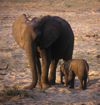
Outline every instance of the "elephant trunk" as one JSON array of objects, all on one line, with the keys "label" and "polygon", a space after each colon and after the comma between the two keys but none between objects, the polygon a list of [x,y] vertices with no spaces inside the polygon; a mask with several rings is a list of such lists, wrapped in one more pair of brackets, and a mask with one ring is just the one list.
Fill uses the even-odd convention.
[{"label": "elephant trunk", "polygon": [[38,77],[37,75],[36,64],[35,58],[36,52],[36,43],[35,45],[34,40],[33,42],[31,37],[28,37],[26,42],[25,45],[25,49],[29,63],[31,69],[32,77],[32,82],[30,86],[24,88],[28,89],[26,88],[31,89],[32,89],[36,86]]}]

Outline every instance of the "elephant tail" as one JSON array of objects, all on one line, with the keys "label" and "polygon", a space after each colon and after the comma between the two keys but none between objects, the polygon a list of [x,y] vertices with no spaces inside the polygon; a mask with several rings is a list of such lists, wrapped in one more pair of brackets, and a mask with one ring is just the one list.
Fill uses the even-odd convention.
[{"label": "elephant tail", "polygon": [[87,78],[87,83],[89,83],[89,66],[87,62],[86,61],[86,66]]}]

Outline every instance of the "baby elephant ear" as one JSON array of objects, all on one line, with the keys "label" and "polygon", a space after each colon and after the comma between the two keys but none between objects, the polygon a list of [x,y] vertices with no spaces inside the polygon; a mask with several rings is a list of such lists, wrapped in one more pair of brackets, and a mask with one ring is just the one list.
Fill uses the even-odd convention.
[{"label": "baby elephant ear", "polygon": [[41,50],[46,48],[50,46],[59,36],[61,33],[61,23],[57,20],[50,16],[44,16],[46,17],[42,17],[42,18],[37,20],[37,22],[40,22],[42,27],[42,31],[41,29],[42,33],[40,43],[40,48]]}]

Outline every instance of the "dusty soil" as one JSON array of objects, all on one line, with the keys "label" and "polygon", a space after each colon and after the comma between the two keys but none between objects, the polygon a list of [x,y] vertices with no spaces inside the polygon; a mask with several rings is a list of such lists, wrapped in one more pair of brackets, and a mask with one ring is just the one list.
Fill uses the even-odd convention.
[{"label": "dusty soil", "polygon": [[[89,64],[90,69],[89,72],[90,83],[87,88],[87,90],[78,90],[77,88],[79,84],[79,81],[77,77],[75,79],[75,89],[69,89],[63,86],[60,82],[60,73],[59,68],[57,68],[56,75],[56,85],[52,86],[46,90],[40,91],[41,90],[36,88],[33,90],[27,90],[29,94],[30,95],[34,97],[26,97],[28,98],[23,97],[15,96],[8,98],[5,97],[0,95],[0,105],[17,105],[15,104],[22,105],[38,105],[42,104],[49,105],[57,105],[55,104],[64,105],[73,105],[71,104],[78,105],[100,105],[100,57],[96,57],[100,55],[100,0],[76,0],[69,0],[62,0],[64,1],[58,0],[47,0],[49,1],[41,0],[29,0],[29,3],[24,0],[12,0],[0,0],[0,68],[1,68],[5,67],[7,63],[9,64],[9,68],[6,70],[0,70],[0,94],[5,84],[9,86],[18,85],[20,90],[25,86],[31,83],[31,74],[26,55],[24,50],[21,49],[16,43],[13,37],[12,32],[12,25],[16,17],[24,13],[25,13],[30,20],[34,17],[36,16],[53,15],[59,16],[63,18],[69,22],[73,30],[75,37],[75,43],[74,47],[73,58],[82,58],[86,60]],[[93,37],[84,37],[84,35],[92,35],[94,34],[99,36]]]}]

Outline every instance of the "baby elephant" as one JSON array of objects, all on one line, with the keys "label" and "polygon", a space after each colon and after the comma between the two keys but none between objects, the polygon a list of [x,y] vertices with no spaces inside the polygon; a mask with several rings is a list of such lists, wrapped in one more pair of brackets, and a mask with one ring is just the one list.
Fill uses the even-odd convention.
[{"label": "baby elephant", "polygon": [[78,76],[80,83],[79,87],[77,88],[80,89],[86,89],[87,87],[87,81],[89,81],[88,75],[89,67],[87,62],[83,59],[72,59],[74,60],[69,60],[61,65],[60,69],[61,73],[61,81],[62,85],[63,83],[62,77],[65,76],[65,84],[64,85],[69,87],[70,88],[74,88],[74,82],[75,76]]}]

